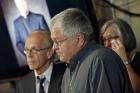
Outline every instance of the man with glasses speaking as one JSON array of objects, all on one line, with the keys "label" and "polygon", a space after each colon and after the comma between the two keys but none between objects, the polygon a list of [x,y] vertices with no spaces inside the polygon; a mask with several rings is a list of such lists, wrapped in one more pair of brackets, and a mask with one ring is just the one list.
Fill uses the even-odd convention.
[{"label": "man with glasses speaking", "polygon": [[54,58],[54,54],[55,54],[53,50],[52,49],[53,43],[50,37],[50,31],[43,30],[39,29],[41,30],[36,30],[30,33],[30,34],[25,43],[24,53],[25,53],[27,59],[27,63],[30,69],[32,70],[34,70],[22,78],[17,82],[16,93],[59,93],[60,89],[61,80],[64,72],[65,70],[65,64],[57,62],[53,62]]}]

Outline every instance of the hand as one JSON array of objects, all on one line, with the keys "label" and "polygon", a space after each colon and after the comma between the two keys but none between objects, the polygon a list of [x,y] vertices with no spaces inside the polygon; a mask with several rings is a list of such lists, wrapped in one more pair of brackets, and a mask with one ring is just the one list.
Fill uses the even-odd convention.
[{"label": "hand", "polygon": [[114,51],[120,56],[123,61],[128,60],[127,56],[124,45],[122,43],[120,40],[116,39],[117,40],[112,40],[111,42],[111,46]]}]

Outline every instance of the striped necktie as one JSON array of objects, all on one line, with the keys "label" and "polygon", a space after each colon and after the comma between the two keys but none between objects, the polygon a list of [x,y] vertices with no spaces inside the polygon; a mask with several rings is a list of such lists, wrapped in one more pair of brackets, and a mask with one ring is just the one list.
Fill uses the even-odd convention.
[{"label": "striped necktie", "polygon": [[45,93],[44,87],[43,84],[46,78],[44,77],[45,78],[40,78],[38,75],[37,78],[39,81],[40,82],[39,87],[39,93]]}]

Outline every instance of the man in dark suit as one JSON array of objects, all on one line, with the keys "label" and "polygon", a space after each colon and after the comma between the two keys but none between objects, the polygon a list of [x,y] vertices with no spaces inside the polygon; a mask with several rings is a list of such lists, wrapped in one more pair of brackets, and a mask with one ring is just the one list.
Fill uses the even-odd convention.
[{"label": "man in dark suit", "polygon": [[14,0],[15,2],[15,4],[19,11],[21,16],[20,16],[16,19],[14,21],[15,32],[16,38],[16,45],[17,47],[20,52],[20,53],[25,54],[23,53],[25,41],[28,36],[30,32],[36,29],[48,29],[48,26],[43,16],[39,14],[34,13],[30,11],[29,11],[28,7],[27,0]]},{"label": "man in dark suit", "polygon": [[[60,91],[61,82],[65,68],[66,67],[65,64],[57,62],[58,63],[54,62],[54,52],[52,49],[53,43],[50,37],[50,32],[45,30],[43,30],[39,29],[41,30],[36,30],[30,33],[28,38],[27,39],[25,43],[25,47],[24,52],[26,56],[27,60],[27,63],[30,69],[33,70],[33,71],[26,75],[16,82],[16,93],[40,93],[41,87],[40,89],[41,83],[41,79],[43,79],[45,80],[42,85],[43,89],[44,92],[41,92],[42,93],[59,93]],[[55,59],[56,61],[56,58]]]}]

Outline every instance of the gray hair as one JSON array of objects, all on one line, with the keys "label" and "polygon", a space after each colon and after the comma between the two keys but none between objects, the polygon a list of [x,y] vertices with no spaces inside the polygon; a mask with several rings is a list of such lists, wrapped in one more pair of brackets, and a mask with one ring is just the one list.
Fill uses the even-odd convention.
[{"label": "gray hair", "polygon": [[51,21],[49,27],[50,25],[50,29],[51,31],[53,27],[56,26],[59,28],[63,35],[68,36],[66,37],[74,36],[79,33],[83,34],[86,38],[91,38],[92,33],[93,35],[93,30],[90,22],[86,15],[80,10],[76,8],[70,8],[65,10],[53,17]]},{"label": "gray hair", "polygon": [[37,35],[41,37],[42,39],[43,40],[39,42],[43,42],[41,43],[48,47],[52,48],[53,44],[53,42],[50,36],[50,31],[45,29],[37,29],[33,31],[29,34],[29,38],[35,35]]},{"label": "gray hair", "polygon": [[131,27],[127,22],[121,19],[113,19],[111,20],[110,20],[105,23],[104,24],[101,29],[100,36],[100,41],[102,45],[103,43],[103,37],[102,37],[108,27],[112,26],[116,27],[119,32],[121,33],[121,37],[123,41],[124,46],[127,52],[129,52],[136,48],[137,45],[135,36]]}]

